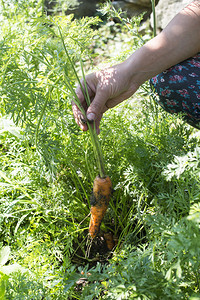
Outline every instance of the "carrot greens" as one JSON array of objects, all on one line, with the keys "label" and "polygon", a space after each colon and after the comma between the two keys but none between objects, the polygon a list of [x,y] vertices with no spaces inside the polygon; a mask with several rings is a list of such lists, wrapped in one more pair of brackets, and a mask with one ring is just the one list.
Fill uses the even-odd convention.
[{"label": "carrot greens", "polygon": [[[94,64],[106,60],[114,64],[120,62],[154,35],[145,21],[140,28],[142,16],[127,18],[123,12],[112,8],[114,1],[107,1],[101,11],[104,21],[99,24],[99,17],[88,17],[76,19],[71,15],[45,15],[47,0],[0,0],[1,23],[0,48],[0,218],[0,299],[46,299],[53,300],[80,299],[162,299],[191,300],[200,298],[200,240],[199,236],[200,212],[200,164],[199,131],[191,127],[178,117],[165,112],[159,107],[147,81],[131,99],[108,111],[102,121],[103,129],[100,136],[96,135],[95,124],[88,123],[88,133],[82,134],[73,118],[70,101],[75,101],[85,118],[85,110],[81,107],[74,88],[76,83],[80,84],[88,106],[90,102],[85,75],[87,62],[93,60]],[[77,1],[59,0],[58,6],[69,4]],[[108,177],[106,173],[112,174],[112,185]],[[91,179],[94,179],[92,195]],[[94,177],[97,169],[100,176]]]},{"label": "carrot greens", "polygon": [[[96,131],[95,122],[92,123],[88,121],[85,112],[84,108],[82,107],[80,102],[73,88],[70,83],[70,79],[65,72],[65,76],[66,84],[73,96],[73,100],[78,107],[82,113],[85,119],[86,120],[90,135],[94,153],[96,160],[97,165],[99,172],[100,177],[104,178],[106,176],[104,160],[100,143]],[[77,72],[74,64],[65,45],[64,39],[61,30],[59,26],[58,27],[59,31],[64,50],[66,54],[74,73],[77,80],[80,86],[87,103],[87,104],[89,108],[90,103],[90,99],[88,91],[87,83],[86,82],[82,59],[80,57],[80,63],[82,75],[84,83],[84,86],[82,85]]]}]

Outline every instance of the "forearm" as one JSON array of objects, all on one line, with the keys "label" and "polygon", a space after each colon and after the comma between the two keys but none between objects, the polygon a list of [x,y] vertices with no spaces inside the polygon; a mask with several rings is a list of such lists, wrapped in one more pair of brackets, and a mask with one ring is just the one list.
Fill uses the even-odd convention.
[{"label": "forearm", "polygon": [[148,42],[125,61],[126,66],[130,75],[139,85],[170,67],[200,52],[200,1],[194,1],[178,14],[159,35]]},{"label": "forearm", "polygon": [[[132,54],[128,59],[121,63],[110,68],[89,74],[86,78],[90,99],[92,99],[91,105],[87,108],[86,101],[79,85],[76,91],[81,103],[85,108],[88,120],[93,121],[95,120],[96,127],[98,133],[100,121],[104,112],[120,103],[134,94],[137,90],[139,86],[149,79],[170,67],[200,52],[200,0],[194,2],[177,15],[161,33]],[[75,104],[73,106],[73,110],[76,121],[83,130],[87,130],[87,126],[80,121],[83,117]]]}]

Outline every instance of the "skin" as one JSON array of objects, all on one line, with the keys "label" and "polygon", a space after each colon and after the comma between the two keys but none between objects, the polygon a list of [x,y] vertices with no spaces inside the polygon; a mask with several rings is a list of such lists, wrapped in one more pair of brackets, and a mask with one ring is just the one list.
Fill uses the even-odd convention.
[{"label": "skin", "polygon": [[[79,85],[75,91],[80,101],[86,112],[87,118],[91,122],[95,121],[97,133],[101,132],[99,127],[102,116],[106,111],[132,96],[143,83],[172,66],[200,52],[200,0],[195,0],[176,15],[163,31],[135,52],[129,57],[121,63],[97,72],[92,73],[86,76],[86,80],[91,101],[91,105],[87,107],[86,102]],[[76,105],[72,101],[72,108],[75,119],[77,123],[83,131],[89,130],[81,113]]]}]

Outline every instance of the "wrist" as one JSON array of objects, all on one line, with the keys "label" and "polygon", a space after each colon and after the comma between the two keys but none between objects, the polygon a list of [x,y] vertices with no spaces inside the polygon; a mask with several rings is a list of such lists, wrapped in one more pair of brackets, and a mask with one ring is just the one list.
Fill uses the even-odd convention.
[{"label": "wrist", "polygon": [[166,38],[160,35],[156,37],[148,42],[146,44],[136,51],[125,61],[129,75],[132,81],[133,80],[139,85],[143,84],[143,83],[156,75],[160,73],[172,65],[172,61],[171,61],[169,53],[173,53],[173,45],[170,46]]}]

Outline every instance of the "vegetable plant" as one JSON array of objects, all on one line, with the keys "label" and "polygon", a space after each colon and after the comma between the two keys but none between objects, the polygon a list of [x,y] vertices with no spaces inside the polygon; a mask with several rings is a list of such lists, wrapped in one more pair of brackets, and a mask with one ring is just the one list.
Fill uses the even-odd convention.
[{"label": "vegetable plant", "polygon": [[[8,1],[1,2],[0,79],[1,108],[0,113],[0,255],[0,299],[161,299],[199,299],[199,188],[200,184],[199,171],[199,132],[185,123],[181,118],[166,113],[157,105],[156,97],[146,82],[132,98],[105,113],[101,123],[101,134],[97,137],[93,124],[89,124],[89,132],[81,132],[75,123],[71,110],[71,100],[78,100],[74,91],[80,77],[85,78],[86,73],[98,69],[103,63],[110,64],[120,62],[153,35],[146,23],[145,35],[140,29],[141,16],[129,19],[123,13],[112,8],[111,3],[106,2],[98,17],[75,20],[72,15],[46,16],[39,1]],[[95,204],[98,199],[106,211],[99,230],[91,211],[97,216],[98,208]],[[90,105],[84,78],[81,86]],[[95,225],[89,228],[92,239],[88,239],[89,223],[94,221]],[[110,181],[106,174],[112,176],[112,191]]]}]

